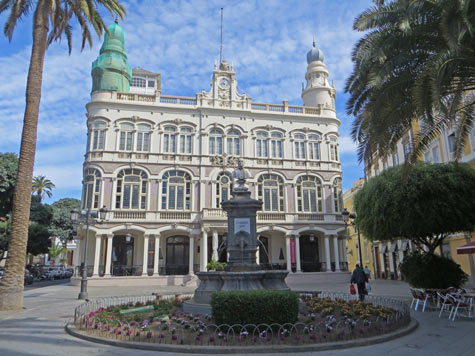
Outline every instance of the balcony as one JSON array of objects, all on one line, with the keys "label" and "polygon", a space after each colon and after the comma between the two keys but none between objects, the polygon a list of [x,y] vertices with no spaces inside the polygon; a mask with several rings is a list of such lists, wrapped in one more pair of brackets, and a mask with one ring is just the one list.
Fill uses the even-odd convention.
[{"label": "balcony", "polygon": [[202,220],[223,220],[227,219],[227,213],[223,209],[217,208],[204,208],[202,212]]},{"label": "balcony", "polygon": [[[92,94],[91,103],[98,102],[126,102],[131,104],[153,106],[178,106],[191,108],[204,107],[214,107],[221,108],[223,100],[210,98],[206,97],[199,93],[194,97],[188,97],[169,95],[146,94],[130,93],[123,93],[111,91],[96,91]],[[245,110],[257,113],[265,112],[271,114],[297,116],[323,116],[336,118],[336,113],[335,108],[330,105],[319,104],[317,107],[312,107],[289,105],[286,100],[281,104],[274,104],[253,102],[247,97],[240,100],[225,100],[228,104],[230,108],[238,110]]]},{"label": "balcony", "polygon": [[146,219],[146,212],[144,211],[130,210],[129,211],[125,210],[113,210],[115,211],[111,211],[113,220],[142,220]]}]

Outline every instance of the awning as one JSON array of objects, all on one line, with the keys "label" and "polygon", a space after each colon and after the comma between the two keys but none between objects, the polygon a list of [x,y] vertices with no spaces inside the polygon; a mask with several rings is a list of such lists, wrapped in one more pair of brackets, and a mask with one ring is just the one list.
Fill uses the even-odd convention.
[{"label": "awning", "polygon": [[395,242],[391,244],[390,249],[389,248],[390,253],[395,253],[393,252],[397,251],[397,243]]},{"label": "awning", "polygon": [[457,254],[475,254],[475,242],[472,242],[457,248]]}]

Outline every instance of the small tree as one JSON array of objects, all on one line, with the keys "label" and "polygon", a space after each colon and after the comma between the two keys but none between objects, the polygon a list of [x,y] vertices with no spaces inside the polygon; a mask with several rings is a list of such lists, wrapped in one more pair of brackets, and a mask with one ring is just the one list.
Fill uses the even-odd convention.
[{"label": "small tree", "polygon": [[391,241],[403,238],[410,240],[419,247],[426,246],[429,253],[434,253],[436,248],[440,246],[449,234],[462,231],[473,231],[475,220],[475,170],[468,165],[459,163],[433,164],[419,163],[409,168],[402,166],[390,168],[378,176],[370,179],[357,194],[355,198],[355,208],[357,215],[357,225],[366,237],[372,241]]}]

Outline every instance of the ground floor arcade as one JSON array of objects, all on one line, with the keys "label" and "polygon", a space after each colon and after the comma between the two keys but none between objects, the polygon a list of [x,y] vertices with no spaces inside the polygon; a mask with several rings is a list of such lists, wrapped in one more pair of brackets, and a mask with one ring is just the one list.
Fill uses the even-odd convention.
[{"label": "ground floor arcade", "polygon": [[[148,276],[191,275],[198,271],[206,271],[206,264],[213,259],[223,262],[227,261],[226,243],[226,228],[221,226],[196,229],[186,226],[180,226],[176,224],[158,229],[148,229],[130,224],[109,229],[91,228],[81,232],[74,258],[74,264],[79,272],[80,265],[85,262],[88,269],[88,275],[93,277]],[[264,269],[281,269],[297,272],[316,272],[347,271],[346,239],[343,231],[326,230],[313,227],[300,227],[299,229],[289,230],[272,226],[260,226],[258,230],[259,245],[256,255],[257,263]]]}]

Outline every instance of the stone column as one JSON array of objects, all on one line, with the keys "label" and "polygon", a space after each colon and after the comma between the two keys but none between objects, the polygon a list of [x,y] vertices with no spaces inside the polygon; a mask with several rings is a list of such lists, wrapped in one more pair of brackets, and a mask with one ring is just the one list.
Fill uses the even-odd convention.
[{"label": "stone column", "polygon": [[102,235],[96,235],[95,244],[94,260],[93,273],[94,276],[98,276],[99,272],[100,251]]},{"label": "stone column", "polygon": [[110,276],[111,274],[111,261],[112,255],[113,239],[113,235],[111,234],[109,235],[107,235],[107,250],[106,261],[105,272],[105,276]]},{"label": "stone column", "polygon": [[193,267],[194,261],[194,237],[192,234],[189,239],[189,275],[194,275],[194,271]]},{"label": "stone column", "polygon": [[299,235],[296,235],[295,239],[296,251],[296,272],[299,273],[301,272],[301,265],[300,254],[300,250]]},{"label": "stone column", "polygon": [[326,234],[324,238],[325,252],[326,270],[327,271],[331,271],[331,262],[330,251],[329,240],[329,236],[327,235]]},{"label": "stone column", "polygon": [[149,239],[149,235],[144,235],[144,239],[143,256],[143,262],[142,277],[143,275],[147,276],[148,274],[148,270],[147,272],[148,266],[148,257]]},{"label": "stone column", "polygon": [[333,236],[334,251],[335,267],[335,271],[340,271],[340,266],[339,251],[338,236],[336,235]]},{"label": "stone column", "polygon": [[207,231],[202,231],[202,235],[200,247],[201,252],[200,257],[200,271],[206,271],[206,268],[208,256],[207,250],[208,244],[208,235]]},{"label": "stone column", "polygon": [[218,261],[219,258],[218,253],[218,247],[219,241],[218,236],[218,232],[217,230],[213,230],[212,239],[212,259]]},{"label": "stone column", "polygon": [[291,269],[291,263],[290,246],[290,235],[286,235],[286,253],[287,269],[290,273]]},{"label": "stone column", "polygon": [[154,270],[153,272],[154,276],[160,275],[159,274],[159,262],[160,244],[160,235],[155,235],[154,255]]}]

